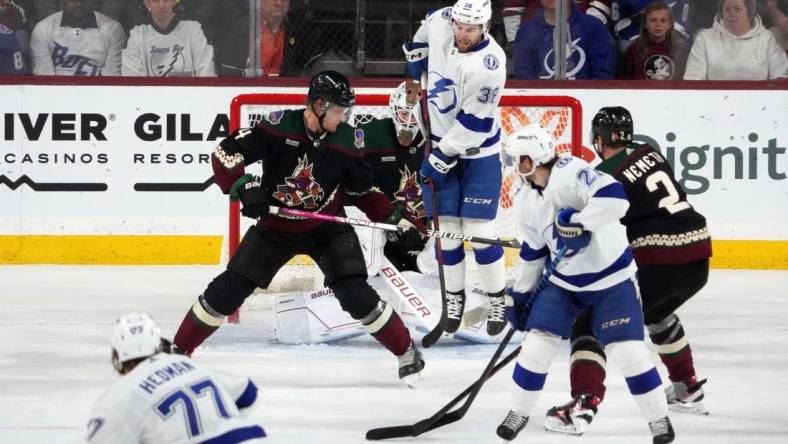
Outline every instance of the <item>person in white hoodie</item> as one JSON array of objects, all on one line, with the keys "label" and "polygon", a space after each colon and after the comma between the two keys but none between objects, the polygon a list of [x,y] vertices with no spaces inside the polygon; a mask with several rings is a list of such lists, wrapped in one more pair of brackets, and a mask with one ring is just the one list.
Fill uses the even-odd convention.
[{"label": "person in white hoodie", "polygon": [[684,75],[684,80],[764,80],[788,77],[788,60],[784,51],[777,43],[772,33],[763,26],[761,19],[756,13],[755,0],[720,0],[713,27],[699,31],[691,50]]}]

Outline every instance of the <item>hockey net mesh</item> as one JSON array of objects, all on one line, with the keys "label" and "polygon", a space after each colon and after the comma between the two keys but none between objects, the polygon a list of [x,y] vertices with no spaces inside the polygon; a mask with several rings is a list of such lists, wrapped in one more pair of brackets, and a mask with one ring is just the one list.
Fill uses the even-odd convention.
[{"label": "hockey net mesh", "polygon": [[[529,124],[538,123],[552,134],[556,141],[556,151],[562,154],[572,152],[573,146],[578,150],[581,142],[573,130],[573,115],[579,122],[581,110],[578,102],[568,97],[554,97],[549,99],[566,99],[563,105],[539,104],[543,101],[533,97],[504,96],[501,103],[515,103],[499,106],[503,141],[515,130]],[[268,113],[285,109],[303,109],[303,101],[295,100],[284,101],[275,99],[275,93],[248,98],[234,101],[235,113],[231,112],[231,129],[256,126]],[[267,290],[273,292],[311,290],[322,286],[322,273],[308,256],[295,256],[278,274]],[[510,239],[519,237],[512,206],[514,197],[523,189],[525,184],[512,165],[503,163],[503,179],[496,225],[498,238]],[[355,106],[349,122],[354,127],[375,119],[390,117],[388,105],[388,96],[358,94],[358,102],[364,104]],[[507,276],[511,277],[517,254],[513,249],[506,249]],[[231,225],[230,230],[236,230],[242,235],[254,221],[241,217],[237,227]],[[258,175],[263,172],[258,164],[247,167],[247,173]],[[475,264],[468,264],[470,269]]]}]

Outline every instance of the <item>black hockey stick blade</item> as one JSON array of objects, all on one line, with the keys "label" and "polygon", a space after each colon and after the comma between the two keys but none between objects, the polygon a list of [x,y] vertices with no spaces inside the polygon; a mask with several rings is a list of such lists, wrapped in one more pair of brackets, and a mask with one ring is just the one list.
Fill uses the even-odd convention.
[{"label": "black hockey stick blade", "polygon": [[444,331],[442,327],[439,323],[429,332],[422,338],[422,346],[425,348],[430,348],[439,340],[442,335]]},{"label": "black hockey stick blade", "polygon": [[459,413],[462,408],[452,411],[448,411],[477,388],[480,383],[482,384],[510,362],[518,355],[521,347],[518,347],[498,363],[494,367],[484,380],[478,379],[431,417],[421,420],[416,423],[411,425],[395,426],[378,428],[369,430],[366,435],[366,440],[381,440],[399,438],[418,435],[434,429],[457,421],[461,419],[467,409],[461,413]]}]

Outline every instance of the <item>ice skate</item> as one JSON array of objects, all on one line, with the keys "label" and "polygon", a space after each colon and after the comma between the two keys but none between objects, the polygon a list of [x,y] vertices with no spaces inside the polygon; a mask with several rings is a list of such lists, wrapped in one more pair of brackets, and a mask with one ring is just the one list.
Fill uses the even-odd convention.
[{"label": "ice skate", "polygon": [[503,422],[498,427],[496,430],[497,435],[507,441],[511,441],[516,438],[520,431],[524,429],[528,422],[529,418],[528,416],[522,416],[514,411],[510,410]]},{"label": "ice skate", "polygon": [[503,291],[498,294],[489,297],[490,309],[487,321],[487,333],[491,336],[495,336],[501,333],[507,325],[507,321],[505,317],[505,311],[506,305]]},{"label": "ice skate", "polygon": [[704,392],[702,386],[708,381],[704,378],[699,383],[694,376],[691,379],[679,382],[674,382],[666,388],[666,395],[670,410],[682,413],[691,413],[701,415],[708,415],[709,413],[702,401],[704,398]]},{"label": "ice skate", "polygon": [[411,345],[403,355],[397,356],[399,364],[399,377],[408,387],[412,388],[419,384],[422,379],[421,372],[425,365],[421,352],[415,345],[415,343],[411,341]]},{"label": "ice skate", "polygon": [[649,423],[649,427],[653,436],[653,444],[665,444],[673,442],[675,438],[675,434],[671,423],[669,417],[665,417]]},{"label": "ice skate", "polygon": [[547,431],[580,436],[585,432],[595,416],[597,412],[597,406],[601,403],[601,399],[595,396],[588,394],[583,394],[564,405],[554,407],[548,410],[543,426]]},{"label": "ice skate", "polygon": [[462,320],[465,304],[465,294],[463,289],[458,292],[446,291],[446,309],[444,313],[444,316],[441,320],[441,324],[445,332],[450,333],[456,332],[459,328]]}]

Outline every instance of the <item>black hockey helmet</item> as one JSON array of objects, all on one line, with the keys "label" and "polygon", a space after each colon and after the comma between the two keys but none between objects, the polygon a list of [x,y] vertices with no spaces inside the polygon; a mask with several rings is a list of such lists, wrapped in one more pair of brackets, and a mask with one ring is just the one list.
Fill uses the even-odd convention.
[{"label": "black hockey helmet", "polygon": [[335,105],[347,108],[353,107],[355,103],[355,95],[348,79],[343,74],[330,70],[323,71],[313,76],[310,82],[308,94],[308,103],[311,104],[320,99]]},{"label": "black hockey helmet", "polygon": [[[624,107],[617,106],[615,107],[607,107],[601,108],[592,120],[592,138],[595,142],[598,137],[601,138],[603,145],[612,146],[625,146],[631,144],[633,137],[633,121],[630,112]],[[601,147],[596,147],[599,152]]]}]

